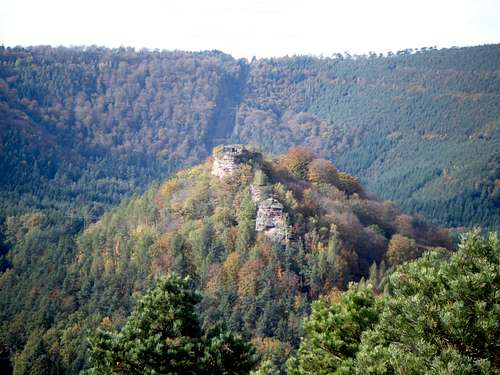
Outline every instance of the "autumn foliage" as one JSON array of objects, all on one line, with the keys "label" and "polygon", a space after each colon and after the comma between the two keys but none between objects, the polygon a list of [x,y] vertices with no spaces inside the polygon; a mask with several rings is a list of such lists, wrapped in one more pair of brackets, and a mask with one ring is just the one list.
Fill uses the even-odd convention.
[{"label": "autumn foliage", "polygon": [[287,153],[279,158],[279,162],[280,166],[284,168],[289,174],[297,178],[301,179],[305,179],[307,176],[309,164],[310,164],[314,157],[313,153],[309,150],[305,148],[301,147],[291,147]]},{"label": "autumn foliage", "polygon": [[333,185],[338,185],[338,176],[337,170],[333,163],[328,160],[320,159],[315,159],[310,162],[308,167],[308,171],[307,176],[308,181],[315,183],[325,183]]}]

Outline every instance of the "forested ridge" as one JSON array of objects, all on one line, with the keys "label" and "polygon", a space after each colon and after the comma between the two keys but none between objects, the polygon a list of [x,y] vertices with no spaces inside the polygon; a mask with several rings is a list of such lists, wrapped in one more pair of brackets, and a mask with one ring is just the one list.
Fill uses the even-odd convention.
[{"label": "forested ridge", "polygon": [[366,56],[337,55],[331,58],[297,57],[252,60],[236,59],[217,51],[193,53],[125,49],[41,47],[0,49],[1,134],[0,185],[3,218],[31,207],[48,208],[69,204],[80,211],[86,206],[94,217],[132,193],[143,191],[152,181],[160,180],[179,168],[200,162],[210,154],[213,145],[231,142],[260,144],[267,152],[280,153],[295,145],[304,145],[361,179],[367,189],[386,199],[394,200],[408,212],[419,213],[442,225],[499,227],[499,157],[498,153],[500,108],[500,46],[490,45],[468,48],[406,50],[384,56],[373,54]]}]

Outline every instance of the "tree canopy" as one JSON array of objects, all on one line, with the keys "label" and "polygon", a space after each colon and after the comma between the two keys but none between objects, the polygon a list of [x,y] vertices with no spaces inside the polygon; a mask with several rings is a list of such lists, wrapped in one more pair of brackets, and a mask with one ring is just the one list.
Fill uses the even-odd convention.
[{"label": "tree canopy", "polygon": [[100,328],[90,340],[90,353],[92,368],[88,370],[87,374],[225,374],[248,374],[255,363],[254,350],[248,342],[219,327],[213,327],[202,333],[194,307],[202,299],[197,292],[192,291],[189,278],[182,279],[174,274],[167,278],[160,278],[156,286],[142,297],[121,330],[109,330]]},{"label": "tree canopy", "polygon": [[302,341],[297,355],[287,363],[290,374],[434,374],[486,374],[499,373],[500,329],[500,248],[498,238],[493,234],[483,239],[477,230],[464,236],[456,253],[451,253],[443,249],[428,252],[418,259],[399,266],[389,279],[389,294],[375,296],[364,283],[353,286],[336,301],[330,303],[324,300],[314,303],[312,314],[305,322],[306,334]]},{"label": "tree canopy", "polygon": [[315,374],[320,375],[353,373],[354,367],[354,361],[361,339],[361,334],[372,327],[378,321],[379,307],[374,294],[368,287],[362,284],[358,285],[352,283],[345,293],[338,292],[337,301],[332,302],[325,298],[313,303],[311,316],[305,320],[304,325],[306,335],[301,342],[297,355],[288,362],[288,375],[310,375]]},{"label": "tree canopy", "polygon": [[500,348],[500,245],[497,236],[492,234],[486,239],[482,238],[478,232],[472,232],[463,238],[458,251],[451,255],[444,251],[431,251],[414,261],[401,266],[390,278],[391,295],[387,297],[378,324],[364,335],[357,358],[358,372],[368,374],[390,374],[394,373],[417,374],[426,373],[481,374],[498,373],[500,369],[499,353]]}]

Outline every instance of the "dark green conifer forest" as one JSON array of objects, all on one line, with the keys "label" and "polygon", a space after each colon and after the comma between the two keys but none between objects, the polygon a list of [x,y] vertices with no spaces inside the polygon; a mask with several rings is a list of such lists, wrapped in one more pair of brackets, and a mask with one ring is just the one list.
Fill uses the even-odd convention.
[{"label": "dark green conifer forest", "polygon": [[[267,59],[239,60],[218,51],[197,52],[137,50],[126,48],[0,47],[0,373],[27,374],[274,374],[499,374],[499,247],[494,232],[500,225],[500,44],[465,48],[405,50],[385,55],[315,57],[299,56]],[[249,154],[230,175],[219,177],[212,173],[222,144],[244,144]],[[278,209],[279,226],[260,229],[264,201]]]}]

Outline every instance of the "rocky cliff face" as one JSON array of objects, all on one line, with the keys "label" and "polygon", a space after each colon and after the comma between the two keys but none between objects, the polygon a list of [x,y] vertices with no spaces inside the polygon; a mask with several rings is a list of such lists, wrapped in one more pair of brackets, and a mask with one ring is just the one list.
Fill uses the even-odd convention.
[{"label": "rocky cliff face", "polygon": [[212,170],[212,174],[221,178],[232,174],[240,165],[245,163],[252,159],[255,155],[242,145],[222,145],[214,149],[213,154],[214,160]]},{"label": "rocky cliff face", "polygon": [[273,198],[269,198],[259,203],[257,213],[255,231],[264,233],[264,234],[273,241],[278,242],[284,242],[286,239],[286,222],[284,210],[284,206],[280,202]]},{"label": "rocky cliff face", "polygon": [[[273,241],[283,243],[286,239],[286,222],[284,210],[284,206],[277,200],[269,197],[269,186],[263,186],[254,184],[249,187],[253,202],[257,204],[257,213],[255,231],[264,233],[267,237]],[[215,176],[222,178],[231,175],[242,165],[246,163],[252,162],[260,164],[262,160],[262,154],[250,151],[242,145],[223,145],[215,148],[213,152],[214,160],[211,173]]]}]

